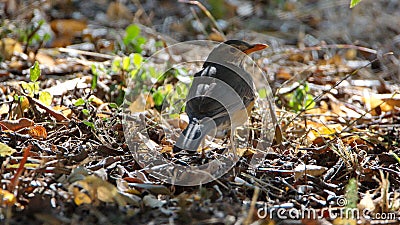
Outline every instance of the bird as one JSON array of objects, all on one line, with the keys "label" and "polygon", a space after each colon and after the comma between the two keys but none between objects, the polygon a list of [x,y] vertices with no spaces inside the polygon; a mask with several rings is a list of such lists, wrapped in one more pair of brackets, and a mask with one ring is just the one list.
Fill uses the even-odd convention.
[{"label": "bird", "polygon": [[[252,77],[243,67],[247,55],[256,51],[263,50],[269,46],[265,44],[250,44],[244,41],[238,40],[228,40],[218,45],[212,50],[203,64],[202,69],[195,74],[186,99],[186,106],[185,111],[189,119],[189,123],[179,136],[173,148],[173,152],[178,152],[184,150],[191,152],[197,151],[204,138],[212,132],[231,130],[242,125],[246,122],[255,102],[256,96],[254,84]],[[233,146],[233,140],[231,135],[231,146]]]}]

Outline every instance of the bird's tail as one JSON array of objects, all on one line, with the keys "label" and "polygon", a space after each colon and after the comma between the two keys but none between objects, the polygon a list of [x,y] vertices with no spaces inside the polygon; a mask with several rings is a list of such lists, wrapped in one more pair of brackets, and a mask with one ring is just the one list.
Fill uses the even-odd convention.
[{"label": "bird's tail", "polygon": [[215,127],[215,122],[211,119],[206,118],[208,119],[202,119],[201,121],[195,120],[191,120],[188,125],[181,134],[176,143],[174,147],[174,151],[176,152],[182,150],[193,151],[197,151],[197,150],[207,134],[209,134]]}]

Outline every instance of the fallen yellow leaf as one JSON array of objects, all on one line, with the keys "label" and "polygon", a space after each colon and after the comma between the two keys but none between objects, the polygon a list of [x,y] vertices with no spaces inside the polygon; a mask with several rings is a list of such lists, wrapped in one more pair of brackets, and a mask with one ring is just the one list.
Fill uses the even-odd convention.
[{"label": "fallen yellow leaf", "polygon": [[14,195],[8,191],[6,190],[4,190],[0,188],[0,202],[3,204],[0,206],[4,207],[5,206],[9,206],[13,205],[16,201],[16,199]]},{"label": "fallen yellow leaf", "polygon": [[0,157],[4,157],[9,156],[16,152],[16,150],[3,143],[0,142]]}]

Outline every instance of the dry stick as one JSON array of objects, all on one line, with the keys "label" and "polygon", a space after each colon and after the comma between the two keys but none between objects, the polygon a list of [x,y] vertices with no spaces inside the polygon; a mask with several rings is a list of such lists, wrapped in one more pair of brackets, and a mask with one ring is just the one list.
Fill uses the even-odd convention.
[{"label": "dry stick", "polygon": [[193,15],[198,23],[200,29],[204,36],[205,35],[207,38],[208,34],[206,31],[204,26],[201,22],[201,21],[193,7],[190,7],[190,9]]},{"label": "dry stick", "polygon": [[178,0],[180,1],[178,2],[184,3],[196,5],[200,8],[207,17],[211,20],[217,31],[224,39],[225,40],[226,40],[226,36],[224,34],[222,30],[219,26],[215,19],[212,15],[202,3],[198,1]]},{"label": "dry stick", "polygon": [[245,225],[247,225],[251,224],[253,215],[255,211],[255,207],[259,194],[259,188],[256,186],[254,190],[254,191],[251,203],[250,208],[248,212],[248,214],[244,222]]},{"label": "dry stick", "polygon": [[113,59],[116,57],[114,56],[105,54],[94,52],[79,50],[71,48],[59,48],[57,49],[61,52],[77,54],[85,55],[95,57],[109,59]]},{"label": "dry stick", "polygon": [[[331,45],[325,45],[309,47],[306,47],[301,50],[302,51],[307,50],[305,51],[321,50],[326,48],[331,49],[337,48],[340,49],[355,49],[361,51],[367,52],[369,53],[376,54],[378,53],[376,50],[365,47],[355,45],[343,44],[333,44]],[[384,54],[392,54],[391,52]]]},{"label": "dry stick", "polygon": [[146,22],[149,26],[153,26],[153,24],[150,17],[145,10],[143,6],[140,2],[139,0],[132,0],[133,3],[141,10],[142,10],[145,17],[144,17],[146,21]]},{"label": "dry stick", "polygon": [[27,147],[23,149],[24,153],[23,152],[23,157],[20,162],[17,170],[10,182],[8,188],[9,191],[14,192],[14,189],[17,185],[18,187],[19,179],[19,178],[24,170],[24,167],[30,152],[32,146],[31,144]]}]

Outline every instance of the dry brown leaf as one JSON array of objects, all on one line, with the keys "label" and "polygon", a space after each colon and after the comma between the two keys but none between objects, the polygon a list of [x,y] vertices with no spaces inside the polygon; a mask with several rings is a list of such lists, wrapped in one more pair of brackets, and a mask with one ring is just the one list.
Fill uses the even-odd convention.
[{"label": "dry brown leaf", "polygon": [[22,53],[23,51],[21,44],[15,40],[10,38],[5,38],[0,41],[0,58],[2,58],[6,60],[10,60],[12,56],[13,56],[15,52]]},{"label": "dry brown leaf", "polygon": [[172,127],[181,129],[182,130],[186,128],[188,124],[188,118],[186,114],[182,114],[178,117],[180,118],[167,119],[167,121]]},{"label": "dry brown leaf", "polygon": [[280,68],[279,69],[276,75],[277,79],[288,80],[289,80],[293,77],[292,76],[287,69],[286,69],[282,67]]},{"label": "dry brown leaf", "polygon": [[88,79],[91,79],[91,77],[87,76],[79,78],[68,80],[64,82],[43,90],[48,92],[53,96],[60,96],[66,94],[68,90],[69,91],[77,89],[81,89],[86,88],[90,86],[87,82]]},{"label": "dry brown leaf", "polygon": [[[74,195],[74,201],[83,204],[81,203],[91,202],[95,200],[99,200],[105,202],[114,202],[121,206],[125,206],[127,203],[124,197],[120,194],[115,186],[108,182],[103,180],[98,177],[93,175],[89,175],[82,180],[77,181],[72,184],[69,189]],[[87,191],[88,195],[82,195],[83,191]],[[83,188],[77,192],[76,189],[78,187]]]},{"label": "dry brown leaf", "polygon": [[39,140],[46,139],[47,137],[47,133],[46,128],[40,125],[36,125],[31,127],[30,127],[28,131],[28,134],[32,137]]},{"label": "dry brown leaf", "polygon": [[26,96],[27,99],[28,97],[29,102],[31,102],[38,106],[42,109],[46,111],[46,113],[47,113],[53,117],[58,121],[68,121],[70,120],[61,113],[57,111],[56,111],[40,102],[40,101],[34,98],[29,97],[31,96]]},{"label": "dry brown leaf", "polygon": [[54,59],[50,56],[44,53],[39,51],[35,56],[35,59],[42,65],[51,66],[55,66],[56,64]]},{"label": "dry brown leaf", "polygon": [[220,33],[214,32],[213,32],[209,34],[208,39],[214,41],[222,42],[226,40],[224,38]]},{"label": "dry brown leaf", "polygon": [[161,148],[160,153],[172,153],[173,149],[173,147],[168,145],[163,145],[162,150]]},{"label": "dry brown leaf", "polygon": [[71,118],[73,113],[72,114],[72,110],[69,108],[65,106],[55,106],[52,108],[56,111],[59,111],[60,112],[65,116],[68,118]]},{"label": "dry brown leaf", "polygon": [[306,165],[302,164],[304,165],[298,165],[294,170],[294,175],[296,180],[297,180],[306,175],[317,176],[319,176],[323,174],[328,169],[325,167],[314,165]]},{"label": "dry brown leaf", "polygon": [[0,121],[0,126],[4,129],[10,130],[12,131],[16,131],[25,128],[30,127],[34,125],[34,121],[31,120],[26,118],[21,118],[17,120],[6,120]]},{"label": "dry brown leaf", "polygon": [[115,20],[124,19],[129,20],[133,19],[133,14],[125,5],[120,2],[111,2],[107,10],[107,17],[111,20]]},{"label": "dry brown leaf", "polygon": [[59,36],[64,36],[73,37],[73,36],[81,34],[82,31],[87,28],[87,23],[84,21],[77,20],[73,19],[59,19],[51,21],[50,25],[52,30]]},{"label": "dry brown leaf", "polygon": [[57,19],[59,20],[55,20],[51,21],[50,25],[52,30],[56,33],[56,37],[52,42],[52,46],[55,47],[63,47],[71,44],[74,37],[77,36],[81,35],[83,30],[87,28],[87,23],[84,21],[77,20],[71,19]]}]

